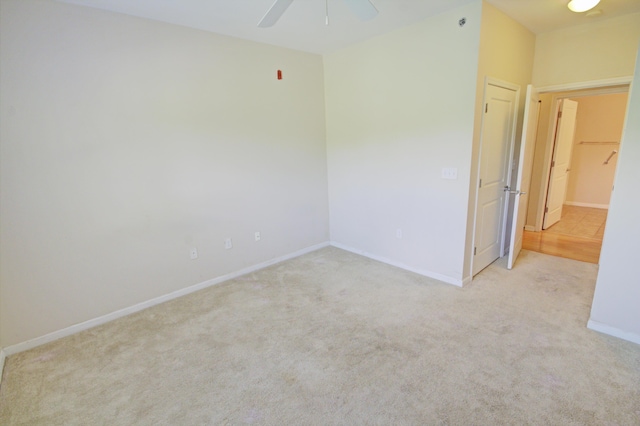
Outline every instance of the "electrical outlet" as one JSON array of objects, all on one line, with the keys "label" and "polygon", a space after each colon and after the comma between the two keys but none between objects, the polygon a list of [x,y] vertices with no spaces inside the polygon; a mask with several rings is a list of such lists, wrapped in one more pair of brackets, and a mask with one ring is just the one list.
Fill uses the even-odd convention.
[{"label": "electrical outlet", "polygon": [[261,240],[261,236],[260,232],[255,232],[254,237],[256,242]]},{"label": "electrical outlet", "polygon": [[225,241],[225,249],[231,249],[233,247],[232,240],[231,238],[226,238]]},{"label": "electrical outlet", "polygon": [[198,258],[198,253],[197,248],[191,248],[190,251],[190,257],[193,261],[194,260]]}]

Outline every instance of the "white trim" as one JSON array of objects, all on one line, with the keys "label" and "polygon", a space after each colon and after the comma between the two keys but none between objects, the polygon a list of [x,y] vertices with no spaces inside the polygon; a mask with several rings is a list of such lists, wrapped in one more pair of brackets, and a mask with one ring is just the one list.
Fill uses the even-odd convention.
[{"label": "white trim", "polygon": [[4,348],[4,352],[7,356],[31,349],[36,347],[77,333],[154,306],[189,294],[261,269],[320,249],[329,246],[329,242],[324,242],[258,264],[178,290],[137,304],[90,320],[61,329],[33,339]]},{"label": "white trim", "polygon": [[463,280],[457,279],[441,274],[411,267],[396,261],[370,253],[332,241],[330,245],[337,248],[356,254],[396,267],[414,273],[460,287],[463,287]]},{"label": "white trim", "polygon": [[6,357],[5,353],[3,349],[0,349],[0,386],[1,386],[3,374],[3,371]]},{"label": "white trim", "polygon": [[618,338],[632,342],[640,345],[640,335],[630,332],[624,331],[620,329],[589,319],[587,326],[589,329],[612,336]]},{"label": "white trim", "polygon": [[603,204],[587,203],[571,201],[565,201],[564,204],[572,206],[587,207],[592,208],[603,209],[607,209],[609,208],[609,204]]},{"label": "white trim", "polygon": [[[491,85],[504,88],[510,90],[515,91],[519,93],[521,89],[521,86],[517,84],[502,80],[493,77],[487,76],[485,78],[485,89],[487,85]],[[483,98],[485,101],[486,102],[486,98]]]},{"label": "white trim", "polygon": [[630,85],[633,79],[633,76],[624,76],[620,77],[598,80],[567,83],[563,84],[539,87],[537,89],[539,93],[556,92],[596,88],[621,85]]},{"label": "white trim", "polygon": [[534,232],[535,231],[535,227],[530,225],[525,225],[524,230],[525,228],[525,232],[526,231]]}]

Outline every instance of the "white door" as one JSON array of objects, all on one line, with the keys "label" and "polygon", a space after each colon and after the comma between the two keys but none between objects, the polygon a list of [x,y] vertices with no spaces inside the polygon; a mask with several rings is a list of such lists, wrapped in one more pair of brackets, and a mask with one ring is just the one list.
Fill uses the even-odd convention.
[{"label": "white door", "polygon": [[512,269],[515,262],[522,247],[523,234],[528,206],[530,186],[539,113],[540,106],[538,92],[532,85],[528,85],[526,96],[522,134],[517,175],[516,186],[511,192],[516,198],[514,205],[509,254],[507,268]]},{"label": "white door", "polygon": [[485,108],[482,126],[478,189],[474,243],[473,274],[476,274],[504,254],[505,219],[508,193],[504,190],[510,183],[510,169],[509,165],[515,134],[515,125],[519,91],[516,87],[509,88],[488,83],[485,90]]},{"label": "white door", "polygon": [[558,116],[551,169],[543,225],[543,229],[547,229],[560,220],[562,213],[562,209],[565,199],[574,136],[578,103],[568,99],[562,99]]}]

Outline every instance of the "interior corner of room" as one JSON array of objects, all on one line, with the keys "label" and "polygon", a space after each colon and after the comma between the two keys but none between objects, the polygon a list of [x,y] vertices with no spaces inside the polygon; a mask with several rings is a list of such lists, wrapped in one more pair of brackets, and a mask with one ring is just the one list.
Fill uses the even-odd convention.
[{"label": "interior corner of room", "polygon": [[[609,209],[589,327],[640,343],[639,291],[633,280],[640,205],[635,198],[640,148],[634,142],[640,135],[640,91],[628,87],[640,77],[636,59],[640,34],[640,12],[536,35],[489,2],[475,0],[405,27],[322,55],[254,42],[57,1],[3,0],[1,6],[0,140],[0,358],[212,284],[330,244],[455,285],[467,284],[479,270],[478,250],[488,263],[513,253],[516,202],[528,191],[528,203],[519,212],[529,232],[543,231],[560,101],[568,99],[578,104],[565,182],[561,206]],[[498,215],[478,226],[478,202],[491,179],[482,175],[497,164],[482,136],[492,86],[510,103],[507,144],[494,147],[507,173],[496,178],[518,197],[500,187]],[[539,119],[527,128],[533,136],[528,190],[518,187],[516,164],[523,139],[528,84],[539,90]]]}]

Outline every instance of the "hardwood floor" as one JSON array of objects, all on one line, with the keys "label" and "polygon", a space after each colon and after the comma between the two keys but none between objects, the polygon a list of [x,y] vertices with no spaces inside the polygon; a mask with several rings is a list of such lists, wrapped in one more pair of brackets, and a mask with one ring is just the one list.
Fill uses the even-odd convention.
[{"label": "hardwood floor", "polygon": [[523,239],[523,249],[597,264],[599,260],[607,214],[607,210],[564,205],[562,219],[547,230],[540,232],[533,232],[525,231]]},{"label": "hardwood floor", "polygon": [[523,244],[522,248],[524,249],[577,260],[597,264],[599,260],[602,241],[601,240],[554,233],[524,231]]}]

